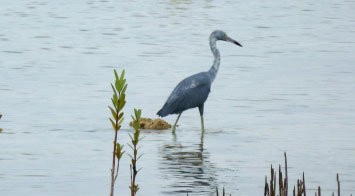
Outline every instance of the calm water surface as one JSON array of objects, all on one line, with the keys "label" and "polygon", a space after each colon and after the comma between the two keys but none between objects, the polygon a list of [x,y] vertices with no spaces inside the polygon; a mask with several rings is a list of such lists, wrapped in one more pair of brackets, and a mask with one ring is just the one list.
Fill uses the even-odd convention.
[{"label": "calm water surface", "polygon": [[[346,0],[314,2],[308,1],[253,1],[249,2],[199,0],[136,1],[94,1],[82,0],[66,2],[60,1],[15,1],[3,0],[0,7],[0,112],[4,115],[0,122],[0,127],[4,129],[0,134],[0,195],[108,195],[110,181],[111,149],[113,134],[108,120],[111,91],[110,84],[114,79],[113,68],[126,70],[128,83],[125,125],[119,135],[120,143],[129,143],[128,133],[132,131],[127,124],[134,107],[143,109],[144,116],[153,118],[177,83],[186,76],[209,69],[212,59],[208,43],[208,36],[213,29],[222,29],[245,46],[241,48],[228,43],[218,43],[222,58],[221,66],[205,108],[206,134],[201,138],[199,114],[197,108],[183,113],[175,138],[169,131],[144,131],[141,151],[144,155],[138,164],[142,167],[137,180],[140,186],[139,195],[185,195],[188,190],[193,195],[211,195],[216,186],[223,187],[233,195],[263,195],[264,176],[269,174],[269,165],[283,163],[283,151],[288,153],[290,185],[305,171],[309,195],[321,184],[324,194],[329,195],[336,187],[336,172],[340,174],[342,194],[355,194],[355,40],[355,2]],[[116,195],[129,195],[129,159],[126,155],[122,160]],[[177,116],[168,116],[165,120],[173,122]]]}]

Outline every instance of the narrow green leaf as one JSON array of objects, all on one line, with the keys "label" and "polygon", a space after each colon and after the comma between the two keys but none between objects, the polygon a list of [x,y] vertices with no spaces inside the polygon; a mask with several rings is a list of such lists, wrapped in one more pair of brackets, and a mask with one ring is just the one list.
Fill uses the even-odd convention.
[{"label": "narrow green leaf", "polygon": [[[120,143],[117,142],[116,144],[116,148],[118,152],[120,151],[121,147]],[[123,145],[122,144],[122,146],[123,146]]]},{"label": "narrow green leaf", "polygon": [[139,157],[138,155],[137,162],[143,155],[142,153]]},{"label": "narrow green leaf", "polygon": [[139,109],[138,112],[138,117],[137,118],[139,122],[141,115],[141,109]]},{"label": "narrow green leaf", "polygon": [[122,150],[124,145],[121,146],[118,142],[116,145],[116,156],[118,160],[120,160],[122,156],[125,152],[124,150],[122,153]]},{"label": "narrow green leaf", "polygon": [[121,101],[125,101],[125,93],[121,93],[119,99]]},{"label": "narrow green leaf", "polygon": [[114,68],[114,72],[116,80],[118,80],[118,75],[115,69]]},{"label": "narrow green leaf", "polygon": [[136,186],[135,184],[134,190],[135,194],[138,192],[139,188],[138,183]]},{"label": "narrow green leaf", "polygon": [[123,101],[121,105],[121,102],[119,106],[118,105],[118,110],[120,110],[125,106],[126,102],[127,101]]},{"label": "narrow green leaf", "polygon": [[[133,138],[131,134],[128,134],[131,139],[132,141],[133,139]],[[131,145],[129,144],[128,143],[129,147],[131,147],[133,149]]]},{"label": "narrow green leaf", "polygon": [[119,117],[115,120],[119,119],[118,120],[122,118],[123,116],[123,112],[122,112],[117,116]]},{"label": "narrow green leaf", "polygon": [[116,154],[117,159],[120,160],[125,152],[124,150],[122,153]]},{"label": "narrow green leaf", "polygon": [[124,119],[123,117],[118,123],[118,125],[121,125]]},{"label": "narrow green leaf", "polygon": [[119,101],[117,95],[118,94],[114,94],[113,96],[113,100],[115,104],[114,104],[117,109],[118,104],[119,106]]},{"label": "narrow green leaf", "polygon": [[111,122],[113,128],[116,132],[116,126],[114,122],[110,117],[109,119]]},{"label": "narrow green leaf", "polygon": [[121,93],[122,91],[122,90],[124,86],[124,85],[123,81],[119,80],[118,83],[118,88]]},{"label": "narrow green leaf", "polygon": [[133,158],[129,153],[128,155],[128,157],[129,155],[132,160]]},{"label": "narrow green leaf", "polygon": [[111,82],[111,86],[115,95],[117,96],[117,93],[112,83]]},{"label": "narrow green leaf", "polygon": [[115,82],[115,86],[118,92],[122,92],[121,91],[120,85],[121,85],[119,80],[116,80]]},{"label": "narrow green leaf", "polygon": [[136,120],[134,121],[133,122],[133,126],[136,131],[139,127],[139,124]]},{"label": "narrow green leaf", "polygon": [[145,137],[145,136],[141,137],[140,137],[139,141],[143,140]]},{"label": "narrow green leaf", "polygon": [[125,73],[125,72],[124,68],[121,73],[120,80],[122,81],[124,77]]},{"label": "narrow green leaf", "polygon": [[125,93],[125,92],[127,88],[127,85],[129,84],[125,84],[121,92],[124,93]]},{"label": "narrow green leaf", "polygon": [[141,110],[139,109],[134,109],[136,120],[139,121],[141,113]]},{"label": "narrow green leaf", "polygon": [[117,122],[118,117],[117,119],[117,114],[111,106],[108,106],[112,114],[112,115]]},{"label": "narrow green leaf", "polygon": [[112,103],[115,107],[116,109],[117,107],[116,101],[115,103],[113,98],[111,98]]},{"label": "narrow green leaf", "polygon": [[122,79],[124,80],[120,80],[120,91],[122,92],[123,87],[124,88],[126,81],[126,79]]},{"label": "narrow green leaf", "polygon": [[121,151],[121,147],[119,143],[117,143],[116,146],[116,155],[119,155]]}]

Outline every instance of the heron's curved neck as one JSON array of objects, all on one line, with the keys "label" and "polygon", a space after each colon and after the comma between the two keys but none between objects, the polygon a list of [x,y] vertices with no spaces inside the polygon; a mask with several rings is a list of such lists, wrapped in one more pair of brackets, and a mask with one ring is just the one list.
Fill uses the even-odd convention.
[{"label": "heron's curved neck", "polygon": [[209,42],[210,40],[210,47],[212,52],[214,56],[214,61],[212,66],[209,70],[208,72],[210,73],[212,81],[214,81],[215,78],[219,68],[220,62],[220,55],[219,51],[216,46],[216,43],[217,39],[215,37],[211,36]]}]

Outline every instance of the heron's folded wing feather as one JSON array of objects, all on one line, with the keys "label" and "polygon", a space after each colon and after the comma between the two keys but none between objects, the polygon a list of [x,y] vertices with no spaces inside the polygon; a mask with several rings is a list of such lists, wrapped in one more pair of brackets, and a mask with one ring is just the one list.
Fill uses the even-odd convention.
[{"label": "heron's folded wing feather", "polygon": [[180,113],[187,109],[193,108],[199,106],[205,102],[207,98],[210,91],[211,82],[209,77],[206,72],[202,72],[191,76],[181,81],[174,89],[168,98],[166,102],[161,110],[160,114],[175,114]]}]

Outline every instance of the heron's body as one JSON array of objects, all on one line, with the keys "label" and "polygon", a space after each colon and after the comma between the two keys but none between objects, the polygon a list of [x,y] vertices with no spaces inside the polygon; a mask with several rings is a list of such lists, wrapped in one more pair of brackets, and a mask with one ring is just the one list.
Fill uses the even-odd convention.
[{"label": "heron's body", "polygon": [[162,117],[164,117],[170,114],[178,114],[178,117],[173,127],[173,131],[175,130],[176,124],[182,112],[188,109],[198,107],[200,112],[202,129],[204,132],[203,114],[204,104],[207,99],[211,89],[211,85],[215,78],[219,68],[220,62],[220,55],[219,51],[216,46],[216,41],[221,40],[228,41],[241,46],[239,43],[230,38],[222,31],[217,30],[212,33],[209,38],[211,50],[214,56],[214,61],[212,67],[206,72],[201,72],[188,77],[183,80],[177,85],[168,98],[161,110],[159,110],[157,114]]},{"label": "heron's body", "polygon": [[209,72],[201,72],[188,77],[183,80],[178,84],[170,95],[163,107],[158,113],[158,115],[164,117],[170,114],[180,114],[185,110],[197,107],[202,107],[204,102],[206,101],[210,92],[211,84],[211,78]]}]

